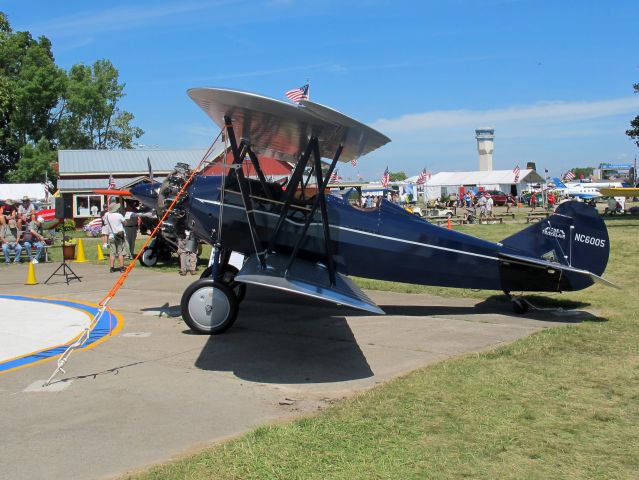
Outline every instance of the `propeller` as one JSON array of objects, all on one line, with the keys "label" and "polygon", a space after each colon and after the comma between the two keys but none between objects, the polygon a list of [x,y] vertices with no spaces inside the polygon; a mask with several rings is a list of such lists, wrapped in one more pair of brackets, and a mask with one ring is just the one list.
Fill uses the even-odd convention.
[{"label": "propeller", "polygon": [[153,173],[152,166],[150,161],[150,157],[147,157],[147,160],[149,175],[150,182],[152,185],[153,181]]}]

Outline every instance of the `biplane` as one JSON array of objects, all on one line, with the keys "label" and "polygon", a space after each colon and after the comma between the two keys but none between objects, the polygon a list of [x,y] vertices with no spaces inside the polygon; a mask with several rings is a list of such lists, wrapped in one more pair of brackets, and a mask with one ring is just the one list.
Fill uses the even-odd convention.
[{"label": "biplane", "polygon": [[[354,276],[415,284],[503,291],[512,302],[516,312],[525,313],[528,303],[512,292],[548,291],[553,292],[580,290],[598,282],[609,283],[601,277],[608,261],[610,245],[606,226],[593,209],[576,202],[563,203],[551,216],[497,243],[436,226],[383,199],[376,208],[358,208],[343,197],[328,193],[328,182],[338,163],[358,159],[391,141],[384,134],[325,106],[304,99],[297,105],[246,92],[215,88],[194,88],[187,93],[224,132],[231,160],[220,176],[194,176],[162,228],[186,230],[213,246],[212,261],[202,277],[184,291],[181,302],[183,320],[197,333],[216,334],[228,329],[234,322],[247,285],[258,285],[339,304],[377,314],[385,313],[350,278]],[[133,197],[161,211],[166,208],[189,176],[189,165],[181,165],[161,183],[139,185],[132,190]],[[286,185],[266,179],[260,167],[261,154],[296,165]],[[228,263],[232,252],[243,253],[245,260],[240,271]],[[247,175],[244,163],[249,162],[253,175]]]}]

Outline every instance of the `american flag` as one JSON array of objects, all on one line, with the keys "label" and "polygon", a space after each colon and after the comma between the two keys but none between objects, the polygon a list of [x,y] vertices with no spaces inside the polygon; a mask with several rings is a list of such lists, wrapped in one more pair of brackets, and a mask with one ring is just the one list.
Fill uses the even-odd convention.
[{"label": "american flag", "polygon": [[[113,178],[112,174],[110,174],[109,181],[107,188],[107,190],[112,190],[116,188],[116,186],[114,178]],[[110,204],[112,199],[112,196],[108,195],[110,196],[107,196],[107,209]]]},{"label": "american flag", "polygon": [[49,188],[48,184],[45,182],[44,184],[43,182],[44,192],[44,200],[47,205],[49,202],[50,191]]},{"label": "american flag", "polygon": [[519,182],[520,168],[518,165],[513,169],[514,179],[514,183],[518,183]]},{"label": "american flag", "polygon": [[390,180],[390,174],[388,170],[388,167],[386,167],[382,177],[382,185],[385,189],[387,187]]},{"label": "american flag", "polygon": [[431,175],[428,173],[426,169],[423,169],[418,178],[416,182],[417,185],[422,185],[429,179]]},{"label": "american flag", "polygon": [[355,158],[351,160],[351,165],[354,167],[358,166],[357,165],[357,158]]},{"label": "american flag", "polygon": [[573,179],[577,176],[571,171],[567,171],[569,172],[565,173],[564,178],[565,180],[570,181],[575,180]]},{"label": "american flag", "polygon": [[302,100],[309,100],[309,94],[310,86],[311,85],[307,84],[301,87],[287,91],[285,94],[289,99],[295,103],[299,103]]},{"label": "american flag", "polygon": [[339,170],[336,170],[332,172],[330,177],[329,178],[329,184],[338,182],[343,178],[339,176],[338,171]]}]

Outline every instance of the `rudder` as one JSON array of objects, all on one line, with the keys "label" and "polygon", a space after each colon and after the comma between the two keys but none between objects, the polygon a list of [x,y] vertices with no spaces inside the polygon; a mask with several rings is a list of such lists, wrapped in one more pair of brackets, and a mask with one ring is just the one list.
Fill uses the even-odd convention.
[{"label": "rudder", "polygon": [[601,276],[605,270],[609,258],[610,244],[607,229],[603,220],[596,210],[580,202],[563,202],[557,209],[554,214],[539,222],[505,239],[501,243],[512,252],[530,257],[557,263],[588,271]]}]

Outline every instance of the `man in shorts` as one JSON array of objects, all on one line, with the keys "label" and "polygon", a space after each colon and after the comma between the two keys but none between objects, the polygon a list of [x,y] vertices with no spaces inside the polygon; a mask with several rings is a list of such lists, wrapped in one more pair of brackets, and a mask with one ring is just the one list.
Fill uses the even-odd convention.
[{"label": "man in shorts", "polygon": [[[110,272],[112,273],[119,270],[120,272],[124,271],[125,236],[123,224],[124,218],[120,211],[120,203],[111,203],[109,206],[109,212],[104,215],[105,225],[108,232],[109,254]],[[119,265],[120,265],[119,269],[115,269],[115,257],[118,256]]]}]

